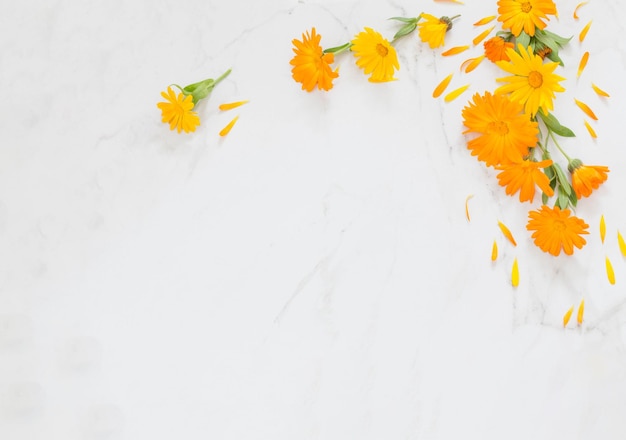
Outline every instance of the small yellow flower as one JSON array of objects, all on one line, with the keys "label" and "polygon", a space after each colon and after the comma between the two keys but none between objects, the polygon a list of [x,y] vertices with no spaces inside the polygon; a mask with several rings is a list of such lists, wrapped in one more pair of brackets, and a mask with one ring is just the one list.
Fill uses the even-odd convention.
[{"label": "small yellow flower", "polygon": [[572,186],[578,199],[590,196],[593,190],[597,189],[608,177],[609,168],[605,166],[597,166],[585,165],[578,159],[574,159],[568,166],[572,179]]},{"label": "small yellow flower", "polygon": [[196,112],[193,111],[194,105],[191,94],[186,96],[181,92],[177,95],[170,86],[166,92],[161,92],[161,95],[167,102],[160,102],[156,105],[162,112],[162,122],[170,124],[170,130],[176,129],[180,134],[181,130],[187,133],[195,131],[196,127],[200,125],[200,120]]},{"label": "small yellow flower", "polygon": [[295,55],[290,62],[292,66],[292,76],[295,81],[301,83],[303,90],[312,91],[316,86],[321,90],[330,90],[333,86],[333,79],[338,77],[338,72],[332,70],[331,65],[334,61],[334,56],[332,53],[324,54],[320,45],[321,35],[317,34],[315,28],[312,28],[311,33],[307,32],[302,35],[302,41],[295,39],[292,42],[294,46],[293,51]]},{"label": "small yellow flower", "polygon": [[420,22],[418,24],[420,38],[423,43],[428,43],[431,49],[437,48],[444,45],[445,33],[452,28],[452,22],[450,18],[444,16],[444,17],[439,18],[429,14],[422,13]]},{"label": "small yellow flower", "polygon": [[351,49],[357,59],[356,63],[358,67],[362,68],[365,74],[371,74],[369,81],[374,82],[385,82],[395,80],[394,76],[394,72],[400,68],[395,48],[379,33],[370,28],[366,27],[364,31],[359,33],[352,41],[352,45]]},{"label": "small yellow flower", "polygon": [[515,37],[519,36],[522,30],[531,37],[535,35],[536,28],[543,29],[547,26],[543,19],[549,20],[548,15],[555,15],[557,11],[554,2],[550,0],[499,0],[497,4],[499,16],[497,21],[501,21],[504,28],[509,28]]},{"label": "small yellow flower", "polygon": [[581,248],[586,244],[586,240],[580,235],[588,234],[587,230],[589,226],[581,219],[575,216],[572,216],[570,210],[566,209],[562,210],[557,206],[553,208],[543,205],[540,209],[529,212],[529,220],[526,227],[528,231],[533,231],[532,236],[536,245],[545,252],[558,256],[562,250],[568,255],[573,255],[573,247]]}]

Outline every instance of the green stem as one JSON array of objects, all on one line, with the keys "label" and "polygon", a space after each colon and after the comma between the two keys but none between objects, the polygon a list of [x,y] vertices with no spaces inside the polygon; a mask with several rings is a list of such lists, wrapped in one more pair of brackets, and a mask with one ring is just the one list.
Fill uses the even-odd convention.
[{"label": "green stem", "polygon": [[324,50],[323,51],[324,54],[330,53],[335,54],[339,54],[347,50],[351,49],[352,45],[353,45],[351,41],[342,45],[330,48],[328,48]]},{"label": "green stem", "polygon": [[229,69],[214,81],[213,86],[215,86],[221,81],[225,78],[231,73],[231,69]]},{"label": "green stem", "polygon": [[567,159],[568,163],[572,161],[572,160],[565,152],[561,147],[557,141],[553,133],[549,128],[548,130],[548,136],[551,138],[555,145],[561,153]]}]

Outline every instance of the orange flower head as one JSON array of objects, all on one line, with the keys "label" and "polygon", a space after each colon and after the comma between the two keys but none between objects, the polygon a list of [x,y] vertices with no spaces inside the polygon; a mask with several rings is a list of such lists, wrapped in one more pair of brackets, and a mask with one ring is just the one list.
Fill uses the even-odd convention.
[{"label": "orange flower head", "polygon": [[493,95],[486,91],[483,96],[475,94],[472,101],[462,110],[463,122],[468,129],[462,134],[475,133],[479,135],[467,143],[472,155],[477,156],[478,160],[485,162],[488,167],[516,162],[521,162],[528,153],[528,148],[537,145],[538,125],[536,121],[531,121],[529,116],[523,112],[523,106],[503,95]]},{"label": "orange flower head", "polygon": [[499,36],[495,36],[486,41],[483,46],[484,46],[485,54],[488,59],[493,62],[502,61],[510,61],[510,59],[506,53],[506,48],[514,48],[514,44],[505,40]]},{"label": "orange flower head", "polygon": [[184,95],[182,92],[177,94],[169,86],[167,92],[161,92],[161,95],[167,102],[158,102],[157,107],[162,111],[162,122],[170,124],[170,130],[176,129],[179,134],[183,130],[185,133],[194,132],[196,127],[200,125],[200,120],[196,112],[192,111],[194,107],[193,99],[192,95]]},{"label": "orange flower head", "polygon": [[428,43],[431,49],[437,48],[443,46],[446,32],[452,28],[452,21],[446,16],[439,18],[429,14],[423,13],[422,12],[420,21],[418,23],[418,29],[421,42]]},{"label": "orange flower head", "polygon": [[590,196],[593,190],[597,189],[608,177],[607,173],[610,171],[607,166],[597,166],[585,165],[578,159],[573,159],[568,166],[568,170],[570,171],[572,180],[572,186],[578,199]]},{"label": "orange flower head", "polygon": [[528,231],[533,231],[532,236],[534,242],[540,249],[557,257],[563,251],[568,255],[572,255],[574,247],[580,249],[586,244],[586,240],[581,236],[588,233],[587,229],[590,226],[581,219],[572,215],[569,209],[561,210],[557,205],[553,208],[544,205],[537,210],[529,212],[529,220],[526,227]]},{"label": "orange flower head", "polygon": [[535,35],[536,28],[541,29],[545,29],[546,23],[542,20],[549,20],[548,15],[555,15],[557,12],[555,4],[552,0],[499,0],[497,4],[499,16],[497,21],[501,21],[503,28],[510,29],[513,35],[517,37],[523,31],[531,37]]},{"label": "orange flower head", "polygon": [[332,70],[331,65],[334,61],[334,55],[331,53],[324,54],[322,47],[320,45],[321,35],[317,34],[314,27],[309,34],[309,31],[302,35],[302,41],[295,39],[292,42],[295,47],[293,49],[295,55],[290,62],[292,66],[292,76],[295,81],[301,83],[303,90],[312,91],[316,86],[321,90],[330,90],[333,86],[333,79],[338,77],[338,70]]},{"label": "orange flower head", "polygon": [[552,165],[552,160],[545,160],[537,162],[526,159],[518,162],[513,162],[507,165],[503,165],[497,168],[502,170],[497,176],[500,185],[504,187],[507,195],[512,195],[519,191],[519,198],[520,202],[533,202],[536,185],[549,197],[553,196],[554,192],[550,185],[550,180],[541,169]]}]

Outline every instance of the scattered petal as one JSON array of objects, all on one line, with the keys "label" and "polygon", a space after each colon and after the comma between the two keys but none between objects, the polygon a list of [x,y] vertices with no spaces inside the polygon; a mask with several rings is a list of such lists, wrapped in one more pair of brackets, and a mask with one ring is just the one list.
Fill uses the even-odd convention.
[{"label": "scattered petal", "polygon": [[470,84],[467,84],[447,94],[444,98],[445,102],[450,102],[457,98],[459,96],[469,88]]},{"label": "scattered petal", "polygon": [[238,120],[239,116],[237,116],[231,120],[219,133],[220,136],[225,136],[230,132],[232,128]]},{"label": "scattered petal", "polygon": [[577,315],[577,321],[578,325],[581,325],[583,321],[584,309],[584,299],[582,299],[579,305]]},{"label": "scattered petal", "polygon": [[604,243],[605,239],[606,231],[606,227],[604,215],[602,215],[600,220],[600,224],[599,228],[600,230],[600,234],[601,242]]},{"label": "scattered petal", "polygon": [[582,42],[583,42],[592,23],[590,20],[580,33],[579,36],[579,41]]},{"label": "scattered petal", "polygon": [[574,11],[573,14],[573,18],[575,19],[579,19],[578,12],[579,8],[588,3],[585,1],[580,3],[576,6]]},{"label": "scattered petal", "polygon": [[471,194],[467,196],[465,202],[465,210],[466,216],[468,223],[470,220],[470,216],[469,212],[468,203],[471,198],[473,198],[473,194]]},{"label": "scattered petal", "polygon": [[572,306],[565,314],[563,317],[563,327],[566,327],[570,319],[573,312],[574,306]]},{"label": "scattered petal", "polygon": [[599,87],[592,83],[592,87],[595,92],[600,96],[606,97],[610,97],[610,95],[605,91],[599,88]]},{"label": "scattered petal", "polygon": [[449,56],[458,54],[470,48],[469,47],[468,45],[464,45],[466,46],[459,46],[453,47],[450,49],[441,53],[442,56]]},{"label": "scattered petal", "polygon": [[516,242],[511,232],[506,225],[505,226],[502,222],[498,221],[498,225],[500,228],[505,237],[515,246],[516,246]]},{"label": "scattered petal", "polygon": [[581,74],[587,64],[589,56],[589,52],[585,52],[581,58],[578,69],[577,76],[578,77],[580,77]]},{"label": "scattered petal", "polygon": [[473,24],[475,26],[481,26],[489,23],[495,19],[497,17],[494,15],[490,16],[488,16],[481,19]]},{"label": "scattered petal", "polygon": [[597,138],[597,135],[595,131],[588,122],[585,119],[584,124],[592,138]]},{"label": "scattered petal", "polygon": [[515,258],[514,261],[512,268],[512,276],[511,278],[513,287],[517,287],[519,284],[519,271],[517,258]]},{"label": "scattered petal", "polygon": [[478,45],[480,43],[492,32],[495,27],[496,26],[493,26],[489,28],[482,32],[473,39],[473,43],[474,45]]},{"label": "scattered petal", "polygon": [[607,276],[610,283],[610,284],[614,285],[615,283],[615,276],[613,268],[608,256],[606,258],[605,256],[605,261]]},{"label": "scattered petal", "polygon": [[483,60],[485,57],[485,55],[481,55],[481,56],[474,58],[469,59],[464,62],[461,67],[462,68],[467,64],[465,68],[465,73],[469,73],[475,69]]},{"label": "scattered petal", "polygon": [[626,243],[618,229],[617,235],[620,251],[625,258],[626,256]]},{"label": "scattered petal", "polygon": [[242,101],[238,101],[230,103],[226,103],[222,104],[219,106],[219,110],[224,111],[233,109],[249,102],[248,100],[244,100]]},{"label": "scattered petal", "polygon": [[598,120],[597,116],[594,113],[590,108],[590,107],[583,102],[576,99],[574,99],[577,106],[591,118],[595,120]]},{"label": "scattered petal", "polygon": [[440,82],[434,90],[432,95],[434,99],[435,98],[439,97],[447,87],[449,84],[454,74],[450,74]]},{"label": "scattered petal", "polygon": [[492,246],[491,261],[496,261],[496,260],[498,256],[498,248],[496,240],[495,239]]}]

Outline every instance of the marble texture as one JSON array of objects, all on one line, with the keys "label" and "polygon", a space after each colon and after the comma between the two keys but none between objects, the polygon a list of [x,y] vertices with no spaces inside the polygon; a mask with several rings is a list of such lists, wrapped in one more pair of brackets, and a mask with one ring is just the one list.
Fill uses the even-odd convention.
[{"label": "marble texture", "polygon": [[[616,0],[590,1],[573,21],[575,2],[559,1],[560,20],[552,20],[550,30],[576,37],[563,53],[566,90],[555,102],[559,118],[579,135],[562,143],[574,156],[612,168],[608,182],[576,210],[590,225],[589,245],[570,258],[554,258],[537,250],[524,229],[529,206],[505,195],[491,172],[472,158],[466,148],[460,112],[472,93],[493,90],[496,67],[486,62],[470,74],[459,73],[459,64],[481,48],[445,59],[410,35],[396,44],[402,66],[394,83],[370,84],[347,53],[336,57],[341,72],[331,92],[305,93],[290,77],[291,40],[315,25],[325,47],[342,44],[367,25],[391,38],[398,26],[387,17],[418,15],[422,10],[437,15],[463,14],[446,38],[446,48],[469,43],[479,32],[471,23],[496,11],[495,1],[458,4],[432,2],[324,0],[206,1],[30,1],[6,4],[0,17],[0,122],[0,438],[9,440],[214,438],[219,439],[622,439],[626,437],[626,267],[615,240],[616,230],[626,231],[622,189],[626,187],[626,155],[623,144],[626,6]],[[187,84],[220,74],[230,67],[233,73],[197,108],[203,123],[193,135],[177,134],[161,123],[156,103],[169,83]],[[451,104],[430,97],[434,86],[451,71],[456,73],[449,90],[469,82],[471,89]],[[598,139],[590,139],[572,98],[583,99],[596,110]],[[585,323],[562,328],[562,314],[585,298]],[[518,240],[517,248],[506,243],[496,221],[506,222]],[[577,62],[585,49],[592,53],[586,71],[576,80]],[[609,285],[603,263],[607,254],[614,263],[617,283]],[[229,112],[219,112],[218,104],[243,99],[251,103]],[[218,131],[237,113],[241,117],[228,137],[219,138]],[[589,87],[592,81],[611,92],[610,100],[600,100]],[[517,257],[522,282],[511,288],[510,269]],[[607,221],[607,241],[601,244],[597,227],[602,213]],[[577,41],[577,33],[591,18],[594,22],[583,45]],[[489,259],[494,238],[501,248],[495,264]],[[470,194],[471,223],[465,219],[465,198]]]}]

